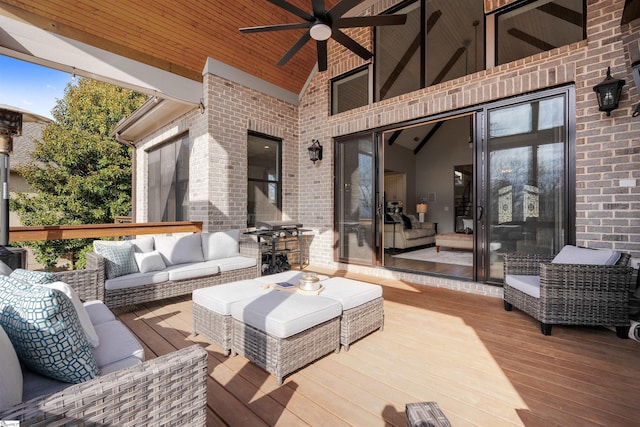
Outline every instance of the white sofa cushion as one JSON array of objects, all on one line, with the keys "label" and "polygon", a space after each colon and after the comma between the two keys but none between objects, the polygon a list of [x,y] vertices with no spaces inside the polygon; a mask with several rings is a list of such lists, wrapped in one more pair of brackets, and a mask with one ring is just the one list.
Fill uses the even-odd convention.
[{"label": "white sofa cushion", "polygon": [[93,243],[95,253],[104,257],[106,268],[106,275],[109,279],[129,274],[139,272],[138,267],[135,261],[133,247],[129,241],[120,242],[104,241],[96,240]]},{"label": "white sofa cushion", "polygon": [[248,268],[256,266],[257,262],[256,258],[247,257],[238,255],[233,257],[214,260],[208,262],[213,262],[217,264],[221,272],[226,272],[239,269]]},{"label": "white sofa cushion", "polygon": [[100,338],[100,345],[92,350],[96,361],[100,368],[131,357],[144,361],[144,351],[142,347],[130,330],[120,321],[114,320],[95,325],[96,330]]},{"label": "white sofa cushion", "polygon": [[97,347],[99,344],[99,338],[96,332],[89,316],[82,302],[74,290],[66,283],[58,281],[50,284],[42,284],[37,286],[44,286],[49,288],[56,289],[64,293],[72,302],[88,341],[93,347]]},{"label": "white sofa cushion", "polygon": [[[302,275],[307,274],[307,272],[296,270],[289,270],[287,271],[270,275],[258,277],[255,280],[263,284],[269,284],[285,282],[291,283],[295,285],[299,285]],[[321,281],[328,279],[328,276],[324,275],[317,275],[318,279]]]},{"label": "white sofa cushion", "polygon": [[382,297],[382,287],[378,285],[354,280],[341,277],[335,277],[321,282],[324,288],[321,294],[322,296],[335,299],[341,303],[345,311],[376,299]]},{"label": "white sofa cushion", "polygon": [[138,252],[134,253],[134,257],[138,266],[140,272],[145,273],[153,271],[159,271],[167,268],[161,255],[158,251],[151,251],[149,252]]},{"label": "white sofa cushion", "polygon": [[219,274],[221,272],[217,261],[207,261],[205,262],[198,262],[168,266],[165,271],[168,273],[168,278],[173,281],[184,280]]},{"label": "white sofa cushion", "polygon": [[611,250],[597,249],[581,248],[570,245],[566,245],[562,249],[551,262],[556,264],[609,265],[615,265],[619,259],[621,254],[619,252]]},{"label": "white sofa cushion", "polygon": [[275,337],[282,338],[289,337],[334,318],[338,317],[342,312],[342,305],[336,300],[315,295],[311,296],[284,291],[273,290],[264,294],[251,297],[233,303],[231,307],[231,314],[233,318]]},{"label": "white sofa cushion", "polygon": [[115,320],[115,316],[103,302],[98,300],[91,300],[93,301],[88,301],[83,304],[88,314],[91,321],[95,329],[95,325],[109,321]]},{"label": "white sofa cushion", "polygon": [[154,250],[154,236],[140,236],[135,239],[129,241],[133,247],[135,252],[142,253],[150,252]]},{"label": "white sofa cushion", "polygon": [[166,271],[154,271],[156,272],[140,273],[136,273],[105,280],[105,289],[108,290],[125,289],[134,287],[160,283],[165,282],[169,280],[169,273]]},{"label": "white sofa cushion", "polygon": [[164,261],[167,266],[181,264],[204,261],[202,246],[202,241],[200,233],[195,233],[179,236],[171,236],[159,235],[154,237],[155,247],[162,256]]},{"label": "white sofa cushion", "polygon": [[0,370],[0,410],[4,409],[22,402],[23,386],[23,377],[18,357],[10,340],[5,331],[0,327],[0,359],[1,363]]},{"label": "white sofa cushion", "polygon": [[239,234],[240,230],[236,229],[235,230],[231,230],[216,232],[202,233],[202,248],[205,261],[206,260],[213,260],[225,258],[228,258],[239,255]]},{"label": "white sofa cushion", "polygon": [[514,288],[517,289],[526,294],[533,297],[538,298],[540,297],[540,276],[522,275],[511,275],[509,274],[505,276],[505,283]]},{"label": "white sofa cushion", "polygon": [[231,308],[232,304],[243,299],[267,293],[269,291],[264,289],[262,283],[254,279],[248,279],[210,287],[197,289],[193,291],[192,298],[193,302],[214,312],[223,315],[231,315]]}]

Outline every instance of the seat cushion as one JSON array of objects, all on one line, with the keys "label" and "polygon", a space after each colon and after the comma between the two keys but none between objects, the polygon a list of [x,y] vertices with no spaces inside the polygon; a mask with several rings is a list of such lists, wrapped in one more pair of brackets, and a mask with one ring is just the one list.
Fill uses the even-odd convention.
[{"label": "seat cushion", "polygon": [[100,373],[92,352],[92,348],[79,321],[78,316],[71,300],[62,291],[41,286],[28,284],[3,275],[0,279],[0,324],[8,335],[19,358],[30,370],[58,380],[73,383],[79,383],[93,378]]},{"label": "seat cushion", "polygon": [[242,256],[238,255],[233,257],[214,260],[213,262],[217,263],[218,266],[221,272],[226,272],[234,270],[246,268],[255,267],[257,263],[257,258]]},{"label": "seat cushion", "polygon": [[[285,282],[291,283],[295,285],[299,285],[302,275],[307,274],[306,272],[297,270],[287,270],[287,271],[270,275],[262,276],[255,279],[256,280],[263,284],[269,284]],[[328,276],[324,275],[317,275],[318,279],[321,281],[328,279]]]},{"label": "seat cushion", "polygon": [[522,275],[511,275],[509,274],[505,276],[505,283],[510,286],[528,295],[536,298],[540,298],[540,276]]},{"label": "seat cushion", "polygon": [[217,259],[213,261],[197,262],[168,266],[165,271],[168,273],[169,280],[175,281],[182,280],[191,279],[213,275],[219,274],[220,270]]},{"label": "seat cushion", "polygon": [[354,280],[340,277],[333,277],[322,282],[324,289],[321,294],[322,296],[334,299],[340,302],[344,310],[347,310],[378,298],[382,297],[382,287],[378,285]]},{"label": "seat cushion", "polygon": [[231,314],[233,318],[277,338],[284,338],[295,335],[312,327],[339,316],[342,312],[342,305],[336,300],[320,296],[299,294],[286,291],[273,290],[263,294],[244,299],[232,304],[231,309]]},{"label": "seat cushion", "polygon": [[268,291],[263,288],[263,284],[254,279],[250,279],[204,288],[197,289],[193,291],[192,298],[193,302],[214,312],[223,315],[231,315],[231,308],[232,304],[240,300],[267,293]]},{"label": "seat cushion", "polygon": [[0,359],[1,363],[0,370],[0,412],[4,409],[22,402],[23,384],[23,377],[19,360],[11,342],[5,331],[0,327]]},{"label": "seat cushion", "polygon": [[102,323],[95,326],[97,332],[100,338],[100,345],[92,350],[97,364],[100,368],[131,357],[144,361],[144,350],[138,341],[129,329],[120,321],[115,320]]},{"label": "seat cushion", "polygon": [[105,289],[109,290],[126,289],[134,287],[160,283],[165,282],[169,280],[169,273],[166,271],[152,271],[154,272],[142,273],[136,273],[105,280]]}]

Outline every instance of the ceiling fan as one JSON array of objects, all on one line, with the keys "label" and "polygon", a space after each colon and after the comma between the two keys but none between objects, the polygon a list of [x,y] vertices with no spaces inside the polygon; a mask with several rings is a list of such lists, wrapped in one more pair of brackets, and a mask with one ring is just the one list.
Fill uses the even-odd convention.
[{"label": "ceiling fan", "polygon": [[327,41],[330,37],[365,60],[369,59],[374,55],[339,29],[344,28],[349,28],[370,26],[401,25],[406,22],[407,15],[387,15],[356,17],[343,17],[341,16],[364,0],[341,0],[337,4],[327,11],[323,0],[311,0],[312,12],[308,13],[300,9],[294,5],[284,0],[267,0],[271,3],[301,18],[307,22],[298,23],[280,24],[243,28],[239,29],[243,33],[253,33],[308,28],[306,32],[284,55],[277,64],[283,66],[311,39],[315,40],[317,47],[318,67],[320,71],[325,71],[327,67]]}]

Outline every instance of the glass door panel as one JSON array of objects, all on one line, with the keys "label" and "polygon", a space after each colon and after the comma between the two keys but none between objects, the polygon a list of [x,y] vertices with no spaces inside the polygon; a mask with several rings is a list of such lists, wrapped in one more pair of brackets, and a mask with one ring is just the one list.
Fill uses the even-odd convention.
[{"label": "glass door panel", "polygon": [[565,94],[515,105],[488,110],[488,150],[487,161],[488,181],[485,209],[487,248],[489,252],[488,263],[489,281],[503,281],[503,254],[507,252],[518,252],[552,254],[557,253],[566,242],[568,218],[567,209],[567,178],[566,164],[567,142]]},{"label": "glass door panel", "polygon": [[372,135],[362,135],[343,138],[337,140],[336,161],[336,223],[337,255],[338,261],[359,264],[373,265],[375,261],[375,221],[376,217],[375,182],[374,139]]}]

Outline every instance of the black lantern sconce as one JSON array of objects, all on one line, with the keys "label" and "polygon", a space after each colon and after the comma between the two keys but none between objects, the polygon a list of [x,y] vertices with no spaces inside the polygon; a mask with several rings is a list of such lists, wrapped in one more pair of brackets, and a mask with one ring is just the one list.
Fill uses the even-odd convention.
[{"label": "black lantern sconce", "polygon": [[311,161],[315,164],[315,162],[322,159],[323,148],[319,141],[314,139],[308,149],[309,156]]},{"label": "black lantern sconce", "polygon": [[608,67],[606,77],[602,82],[593,87],[594,92],[596,92],[599,107],[599,111],[604,111],[608,117],[612,113],[610,112],[619,107],[618,106],[621,94],[625,81],[611,77],[610,71],[610,67]]}]

